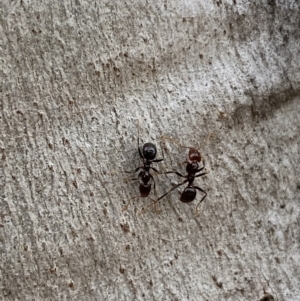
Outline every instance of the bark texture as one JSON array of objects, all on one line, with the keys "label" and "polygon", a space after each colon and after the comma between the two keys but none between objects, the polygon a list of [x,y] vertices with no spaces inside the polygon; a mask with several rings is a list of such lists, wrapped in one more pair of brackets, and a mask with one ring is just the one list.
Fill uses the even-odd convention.
[{"label": "bark texture", "polygon": [[[243,1],[239,0],[199,1],[18,1],[3,0],[1,4],[1,83],[0,156],[1,160],[0,189],[0,300],[259,300],[268,294],[276,300],[300,301],[300,205],[300,157],[299,153],[300,119],[300,21],[299,0]],[[195,184],[208,192],[207,199],[199,206],[200,216],[195,213],[195,207],[201,196],[200,191],[191,205],[180,203],[178,191],[173,191],[158,204],[159,214],[150,208],[141,214],[141,210],[153,202],[148,198],[134,199],[126,212],[121,210],[128,201],[139,193],[138,183],[125,180],[128,176],[124,171],[133,170],[141,164],[137,150],[138,124],[141,145],[149,140],[157,145],[159,158],[164,150],[165,161],[154,166],[161,171],[175,169],[185,174],[186,150],[178,145],[193,146],[202,151],[209,174],[196,180]],[[179,176],[154,175],[158,193],[150,192],[153,200],[182,180]],[[178,143],[167,140],[160,142],[161,136],[173,137]]]}]

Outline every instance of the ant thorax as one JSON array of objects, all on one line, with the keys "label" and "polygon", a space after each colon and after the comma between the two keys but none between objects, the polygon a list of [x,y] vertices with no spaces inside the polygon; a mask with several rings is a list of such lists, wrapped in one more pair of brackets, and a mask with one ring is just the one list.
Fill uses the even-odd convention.
[{"label": "ant thorax", "polygon": [[150,167],[151,161],[150,163],[147,159],[146,162],[144,164],[144,170],[148,172],[150,171]]},{"label": "ant thorax", "polygon": [[199,164],[196,162],[189,162],[188,164],[187,162],[186,171],[189,174],[194,174],[198,171],[199,167]]},{"label": "ant thorax", "polygon": [[143,170],[139,172],[138,177],[142,179],[144,182],[144,179],[147,183],[150,179],[150,174],[147,170]]}]

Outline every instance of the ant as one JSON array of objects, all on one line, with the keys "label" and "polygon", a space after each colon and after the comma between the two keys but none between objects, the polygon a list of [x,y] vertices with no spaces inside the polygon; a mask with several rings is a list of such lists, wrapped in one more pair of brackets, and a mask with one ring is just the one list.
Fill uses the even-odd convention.
[{"label": "ant", "polygon": [[[199,187],[194,185],[195,178],[203,176],[209,172],[206,171],[202,172],[205,168],[204,160],[201,155],[199,151],[193,147],[184,147],[180,145],[180,147],[185,148],[189,148],[188,158],[189,160],[186,166],[186,170],[187,174],[183,175],[176,171],[169,171],[164,174],[169,174],[174,173],[179,176],[185,178],[183,182],[176,185],[171,189],[157,199],[154,203],[156,203],[174,190],[188,182],[188,186],[182,192],[180,197],[180,201],[184,203],[189,203],[195,200],[197,194],[197,190],[201,191],[204,195],[197,205],[196,208],[196,212],[198,212],[198,207],[205,198],[206,198],[207,194],[203,189]],[[203,167],[199,167],[199,163],[202,162]],[[169,139],[166,136],[165,139]],[[172,138],[168,140],[173,140]]]},{"label": "ant", "polygon": [[152,186],[150,179],[152,179],[153,183],[154,191],[155,189],[155,181],[153,177],[150,172],[150,169],[154,170],[155,172],[159,173],[159,171],[150,164],[160,162],[164,160],[164,158],[160,159],[155,159],[157,152],[156,146],[153,143],[149,142],[145,143],[142,148],[140,147],[139,142],[139,136],[138,138],[138,148],[139,154],[143,161],[143,165],[138,167],[134,170],[135,173],[140,170],[140,171],[137,178],[133,178],[132,180],[139,180],[140,182],[139,188],[140,192],[140,196],[137,196],[130,199],[128,203],[123,209],[123,211],[127,210],[128,207],[132,200],[136,198],[143,197],[148,197],[152,200],[153,199],[149,196]]}]

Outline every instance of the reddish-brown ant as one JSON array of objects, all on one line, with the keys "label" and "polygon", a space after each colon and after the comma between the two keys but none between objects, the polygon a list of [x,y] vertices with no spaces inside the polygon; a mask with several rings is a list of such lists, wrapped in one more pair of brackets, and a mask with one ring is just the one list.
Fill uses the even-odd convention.
[{"label": "reddish-brown ant", "polygon": [[[207,171],[203,171],[205,168],[204,160],[201,155],[199,151],[193,147],[186,147],[182,146],[172,139],[167,137],[162,138],[170,140],[178,144],[182,148],[188,148],[189,150],[188,156],[189,162],[187,162],[186,169],[187,174],[183,175],[176,171],[169,171],[164,174],[169,174],[174,173],[179,176],[185,178],[183,182],[176,185],[171,189],[158,198],[154,203],[155,204],[163,198],[174,190],[183,185],[188,183],[188,185],[181,194],[180,201],[184,203],[189,203],[195,200],[197,194],[197,190],[201,191],[204,195],[199,202],[196,207],[196,212],[198,212],[198,207],[205,198],[206,198],[207,194],[203,189],[195,185],[194,184],[194,179],[203,175],[207,174]],[[199,167],[199,163],[202,162],[203,167]]]},{"label": "reddish-brown ant", "polygon": [[163,158],[161,159],[155,159],[157,152],[156,146],[152,143],[148,142],[144,144],[142,148],[139,145],[139,136],[138,139],[138,149],[140,157],[143,159],[143,165],[138,167],[133,171],[136,172],[140,170],[140,171],[137,177],[138,178],[134,178],[131,180],[139,180],[140,182],[139,188],[140,192],[140,196],[137,196],[130,199],[128,203],[123,209],[123,211],[126,210],[133,199],[141,197],[148,197],[152,200],[153,199],[149,196],[152,186],[152,185],[150,181],[152,178],[154,190],[155,190],[155,181],[153,177],[150,172],[150,168],[151,169],[158,173],[157,169],[151,166],[152,163],[160,162],[164,160]]}]

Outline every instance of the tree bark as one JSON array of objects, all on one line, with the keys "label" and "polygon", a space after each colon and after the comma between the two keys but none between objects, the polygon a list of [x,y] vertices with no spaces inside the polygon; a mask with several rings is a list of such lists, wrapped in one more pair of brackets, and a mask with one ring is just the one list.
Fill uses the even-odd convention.
[{"label": "tree bark", "polygon": [[[262,300],[300,300],[299,238],[300,158],[299,152],[300,120],[299,1],[133,1],[13,1],[3,0],[1,6],[1,97],[0,144],[1,170],[0,193],[0,247],[1,251],[0,300]],[[184,185],[168,194],[155,206],[148,206],[161,195],[182,181],[181,176],[162,174],[173,169],[184,175],[188,149],[179,146],[194,147],[201,151],[209,174],[195,179],[194,184],[207,192],[207,198],[199,205],[200,215],[194,211],[203,194],[198,190],[195,202],[186,205],[179,200]],[[157,187],[151,190],[150,198],[134,198],[126,211],[121,210],[131,199],[139,195],[139,184],[124,172],[136,169],[141,163],[138,151],[138,136],[141,147],[146,141],[157,145],[157,158],[164,156],[165,161],[152,164],[161,174],[152,173]]]}]

